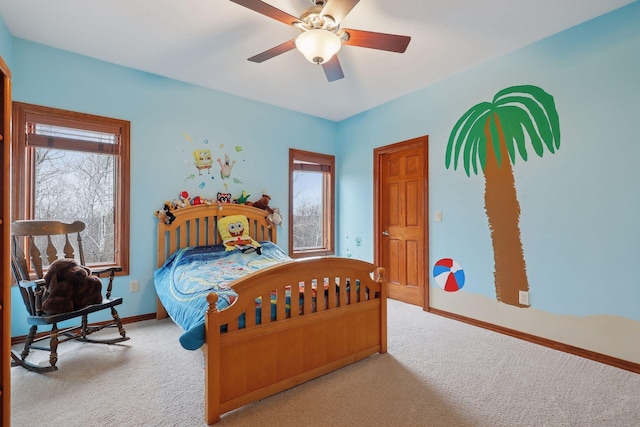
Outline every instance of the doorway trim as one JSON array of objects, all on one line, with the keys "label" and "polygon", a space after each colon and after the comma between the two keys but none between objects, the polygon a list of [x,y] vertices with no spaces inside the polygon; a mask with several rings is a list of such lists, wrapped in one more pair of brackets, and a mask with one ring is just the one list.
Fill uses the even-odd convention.
[{"label": "doorway trim", "polygon": [[0,421],[2,425],[10,426],[10,407],[11,395],[10,391],[11,379],[10,371],[11,331],[10,327],[11,321],[11,292],[10,259],[10,186],[11,112],[11,73],[4,59],[0,56],[0,83],[2,87],[2,110],[0,116],[0,134],[2,138],[2,151],[0,158],[3,165],[3,174],[0,180],[1,205],[0,222],[0,261],[2,265],[0,281],[1,294],[0,298],[0,329],[2,354],[1,355],[2,387],[0,391],[1,396]]},{"label": "doorway trim", "polygon": [[417,146],[421,146],[423,150],[424,173],[422,186],[423,198],[424,225],[423,242],[423,274],[424,280],[423,287],[423,297],[422,307],[424,311],[429,311],[429,257],[429,214],[428,191],[428,135],[418,137],[374,149],[374,263],[381,267],[382,235],[381,221],[382,213],[380,203],[381,199],[381,191],[382,181],[380,176],[382,168],[382,159],[384,155],[413,148]]}]

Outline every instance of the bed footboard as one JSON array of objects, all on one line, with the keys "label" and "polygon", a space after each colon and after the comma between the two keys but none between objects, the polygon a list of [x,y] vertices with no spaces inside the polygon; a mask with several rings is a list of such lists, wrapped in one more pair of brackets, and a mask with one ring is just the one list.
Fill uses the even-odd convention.
[{"label": "bed footboard", "polygon": [[239,297],[232,306],[222,312],[215,310],[216,294],[208,295],[209,309],[206,314],[205,421],[209,424],[217,422],[222,414],[251,402],[261,399],[320,376],[377,353],[385,353],[387,346],[386,313],[387,290],[383,269],[363,261],[332,257],[292,261],[261,270],[235,282],[233,286]]}]

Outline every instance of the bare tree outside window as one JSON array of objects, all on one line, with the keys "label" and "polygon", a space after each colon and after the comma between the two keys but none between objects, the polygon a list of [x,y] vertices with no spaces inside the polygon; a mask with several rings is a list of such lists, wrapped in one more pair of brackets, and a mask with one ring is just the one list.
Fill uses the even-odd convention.
[{"label": "bare tree outside window", "polygon": [[[129,143],[130,122],[122,120],[15,102],[13,108],[13,127],[24,131],[14,131],[13,150],[13,219],[56,220],[71,223],[78,220],[85,223],[85,229],[82,233],[83,250],[87,265],[101,267],[122,266],[122,274],[129,274]],[[75,247],[77,242],[69,242]]]},{"label": "bare tree outside window", "polygon": [[34,220],[58,220],[69,223],[78,220],[84,222],[86,226],[83,236],[83,247],[87,263],[94,264],[111,263],[115,262],[114,253],[115,248],[114,223],[114,162],[112,156],[46,148],[36,148]]},{"label": "bare tree outside window", "polygon": [[292,221],[294,241],[293,240],[294,250],[305,250],[322,248],[324,243],[324,219],[323,215],[324,211],[323,173],[294,171],[293,186],[294,190],[293,203],[293,216],[294,220]]},{"label": "bare tree outside window", "polygon": [[335,161],[333,156],[322,154],[290,149],[290,199],[289,222],[290,256],[295,257],[325,255],[334,254],[334,177]]}]

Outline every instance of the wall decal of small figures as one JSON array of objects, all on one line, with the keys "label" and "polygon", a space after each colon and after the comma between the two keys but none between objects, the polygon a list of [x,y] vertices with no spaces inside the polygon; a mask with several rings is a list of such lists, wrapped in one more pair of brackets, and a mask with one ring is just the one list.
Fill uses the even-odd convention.
[{"label": "wall decal of small figures", "polygon": [[210,174],[210,170],[212,166],[213,162],[212,158],[211,151],[207,149],[199,149],[193,151],[194,163],[198,171],[198,175],[202,175],[202,170],[206,169],[208,174]]},{"label": "wall decal of small figures", "polygon": [[222,162],[221,158],[216,159],[220,166],[220,175],[222,179],[226,179],[230,177],[231,173],[231,171],[236,162],[235,160],[231,161],[227,153],[224,157],[225,158],[224,162]]}]

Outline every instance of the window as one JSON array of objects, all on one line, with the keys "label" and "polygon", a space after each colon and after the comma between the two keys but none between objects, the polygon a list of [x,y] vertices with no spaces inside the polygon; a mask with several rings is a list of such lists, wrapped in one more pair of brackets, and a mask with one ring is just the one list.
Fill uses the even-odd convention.
[{"label": "window", "polygon": [[83,248],[86,263],[93,267],[118,265],[124,268],[122,274],[129,274],[129,143],[130,123],[127,121],[14,102],[13,107],[13,179],[12,198],[14,219],[60,220],[65,222],[82,221],[87,225],[83,234]]},{"label": "window", "polygon": [[298,150],[290,148],[289,155],[289,170],[290,174],[289,191],[289,243],[290,247],[289,252],[291,257],[302,257],[334,254],[334,186],[335,160],[334,156]]}]

